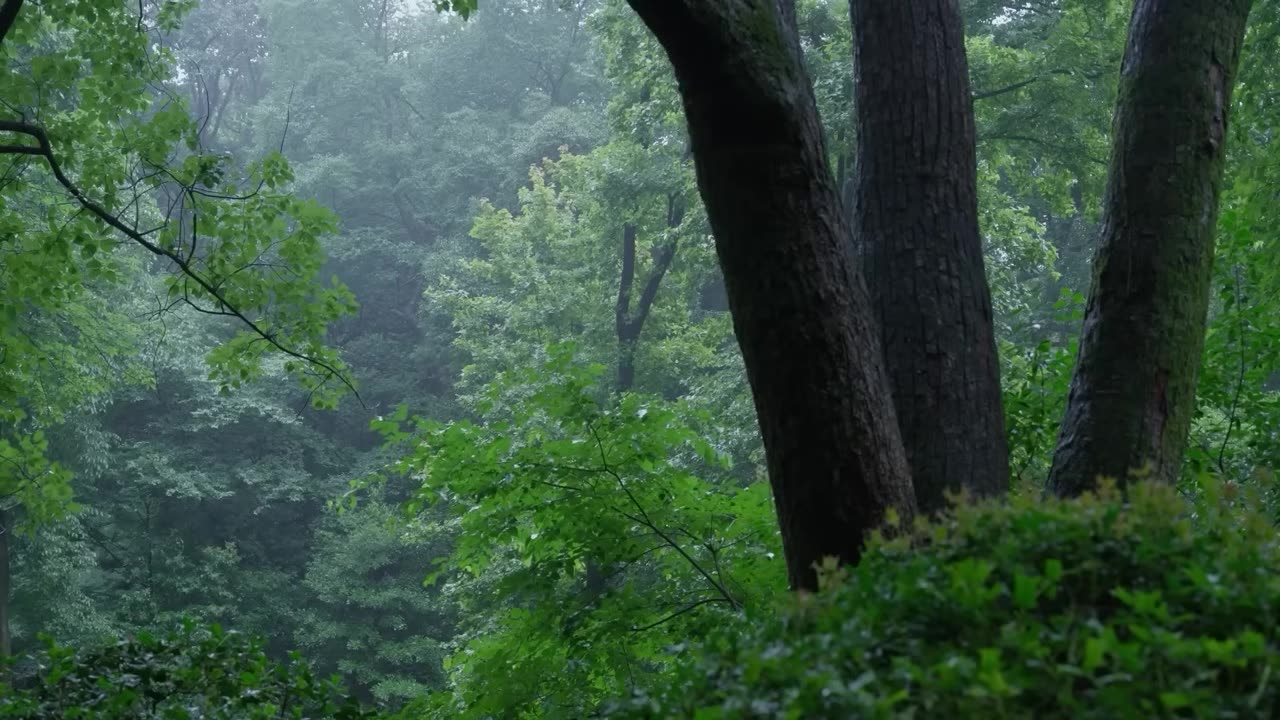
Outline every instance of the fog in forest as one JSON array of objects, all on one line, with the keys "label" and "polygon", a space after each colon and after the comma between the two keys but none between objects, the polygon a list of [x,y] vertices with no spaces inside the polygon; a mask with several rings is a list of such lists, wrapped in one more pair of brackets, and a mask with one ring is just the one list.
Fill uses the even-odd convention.
[{"label": "fog in forest", "polygon": [[1279,711],[1280,499],[1280,144],[1280,5],[1270,0],[893,0],[3,0],[0,7],[0,494],[0,718],[1268,717]]}]

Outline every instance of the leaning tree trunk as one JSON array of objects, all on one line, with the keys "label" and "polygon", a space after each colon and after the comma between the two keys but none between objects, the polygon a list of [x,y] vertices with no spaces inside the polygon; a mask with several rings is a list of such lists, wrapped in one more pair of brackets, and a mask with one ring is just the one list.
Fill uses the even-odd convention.
[{"label": "leaning tree trunk", "polygon": [[1100,241],[1094,261],[1093,284],[1086,310],[1077,366],[1048,486],[1057,495],[1072,496],[1093,488],[1100,475],[1124,482],[1132,471],[1147,470],[1156,479],[1171,483],[1177,478],[1194,408],[1196,382],[1205,332],[1219,193],[1223,170],[1230,98],[1251,0],[1137,0],[1132,16],[1113,128],[1113,147]]},{"label": "leaning tree trunk", "polygon": [[854,225],[875,316],[878,321],[899,424],[920,511],[935,512],[947,507],[946,492],[964,490],[977,497],[999,495],[1007,491],[1009,472],[991,298],[986,276],[978,223],[975,134],[962,22],[956,0],[851,0],[858,144]]},{"label": "leaning tree trunk", "polygon": [[881,524],[891,508],[907,523],[915,513],[912,490],[883,367],[879,341],[862,277],[851,271],[846,248],[851,233],[827,163],[822,129],[798,45],[793,3],[785,0],[628,0],[666,50],[677,77],[689,127],[699,188],[713,229],[735,329],[755,400],[792,588],[816,587],[814,564],[831,555],[849,564],[859,560],[865,533]]}]

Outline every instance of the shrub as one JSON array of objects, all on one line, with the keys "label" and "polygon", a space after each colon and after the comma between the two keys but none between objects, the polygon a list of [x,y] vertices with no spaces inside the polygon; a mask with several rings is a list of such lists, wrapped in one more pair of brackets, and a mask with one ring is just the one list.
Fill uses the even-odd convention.
[{"label": "shrub", "polygon": [[875,541],[857,569],[827,574],[827,587],[821,593],[797,596],[785,610],[745,620],[706,639],[656,692],[637,695],[606,710],[614,717],[767,718],[1274,718],[1280,710],[1280,657],[1276,634],[1280,615],[1280,558],[1273,526],[1220,488],[1192,504],[1171,488],[1138,483],[1123,500],[1113,489],[1073,501],[1027,499],[961,508],[937,524],[919,526],[910,540]]},{"label": "shrub", "polygon": [[77,651],[46,640],[46,649],[33,659],[35,671],[24,674],[18,669],[12,686],[0,682],[0,718],[111,720],[163,719],[244,720],[263,718],[330,718],[344,720],[379,717],[374,711],[362,708],[334,679],[318,679],[295,654],[287,663],[272,662],[264,653],[259,640],[215,627],[206,632],[188,624],[182,629],[159,637],[144,633],[102,648]]}]

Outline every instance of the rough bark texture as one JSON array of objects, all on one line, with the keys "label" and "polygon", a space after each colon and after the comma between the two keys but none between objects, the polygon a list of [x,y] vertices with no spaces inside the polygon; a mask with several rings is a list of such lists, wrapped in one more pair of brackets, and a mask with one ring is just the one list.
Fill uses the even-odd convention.
[{"label": "rough bark texture", "polygon": [[814,564],[831,555],[851,564],[859,559],[866,532],[880,525],[891,507],[908,523],[914,515],[914,499],[883,366],[878,336],[861,276],[851,271],[847,247],[851,233],[827,161],[812,89],[799,52],[793,4],[784,0],[628,0],[665,48],[677,75],[690,132],[699,187],[714,233],[737,338],[742,350],[760,424],[792,587],[815,588]]},{"label": "rough bark texture", "polygon": [[946,492],[964,490],[979,498],[1007,492],[1009,472],[992,309],[978,224],[975,135],[962,22],[956,0],[850,0],[854,47],[858,155],[854,211],[856,239],[881,336],[899,424],[920,511],[933,512],[947,508]]},{"label": "rough bark texture", "polygon": [[1146,469],[1157,479],[1171,483],[1178,475],[1193,411],[1196,380],[1203,346],[1230,97],[1251,0],[1137,0],[1132,16],[1113,127],[1113,149],[1099,246],[1094,261],[1092,289],[1086,310],[1078,362],[1049,482],[1050,491],[1069,497],[1093,488],[1099,475],[1125,480],[1131,471]]}]

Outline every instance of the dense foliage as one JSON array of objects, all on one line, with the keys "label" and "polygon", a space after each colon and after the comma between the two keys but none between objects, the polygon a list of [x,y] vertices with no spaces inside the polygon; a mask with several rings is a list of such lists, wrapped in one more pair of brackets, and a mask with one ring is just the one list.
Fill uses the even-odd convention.
[{"label": "dense foliage", "polygon": [[1275,531],[1270,519],[1248,509],[1234,487],[1220,488],[1194,504],[1166,486],[1141,484],[1123,498],[1114,489],[1069,502],[1021,500],[1008,505],[962,506],[945,520],[916,527],[910,537],[878,544],[854,570],[830,568],[825,592],[799,596],[778,613],[763,613],[711,634],[659,689],[615,708],[610,716],[666,718],[901,717],[908,716],[1024,718],[1268,717],[1280,706],[1280,691],[1270,679],[1280,661],[1275,642],[1280,596],[1275,578],[1280,562]]},{"label": "dense foliage", "polygon": [[[709,417],[687,405],[629,393],[615,400],[600,381],[604,366],[576,363],[570,347],[555,347],[546,366],[509,372],[485,390],[486,404],[500,402],[507,390],[539,381],[538,390],[488,424],[417,422],[418,443],[399,469],[424,481],[405,508],[416,514],[427,508],[443,509],[456,521],[457,543],[433,577],[452,577],[444,593],[463,597],[472,620],[464,626],[466,645],[448,661],[455,698],[442,711],[450,717],[488,717],[551,706],[567,716],[584,716],[602,699],[621,693],[635,682],[636,667],[654,671],[670,661],[663,649],[679,639],[702,634],[708,627],[784,585],[770,500],[762,484],[741,485],[730,475],[730,462],[708,439]],[[395,421],[379,423],[394,440],[407,437]]]},{"label": "dense foliage", "polygon": [[318,678],[296,655],[282,663],[267,658],[259,642],[215,626],[209,631],[198,631],[190,625],[159,637],[144,633],[97,650],[79,651],[48,641],[31,668],[23,668],[13,685],[0,685],[0,717],[29,719],[50,718],[97,720],[207,718],[211,720],[247,720],[251,718],[303,718],[326,717],[342,720],[376,717],[376,711],[362,707],[335,679]]},{"label": "dense foliage", "polygon": [[[16,660],[0,716],[29,717],[83,708],[94,717],[245,717],[356,713],[331,673],[358,699],[415,717],[586,717],[604,708],[638,717],[699,711],[707,717],[888,714],[1076,717],[1265,715],[1273,710],[1274,523],[1280,519],[1280,289],[1274,60],[1280,59],[1280,5],[1257,2],[1232,110],[1210,317],[1191,444],[1179,488],[1068,503],[1040,501],[1071,380],[1096,233],[1129,0],[963,0],[977,133],[979,209],[998,338],[1014,488],[1010,504],[966,509],[928,530],[920,549],[887,542],[827,593],[791,599],[755,414],[696,177],[678,88],[663,50],[623,0],[28,0],[0,40],[0,553],[0,606]],[[856,169],[848,2],[797,0],[797,19],[838,186],[849,201]]]}]

